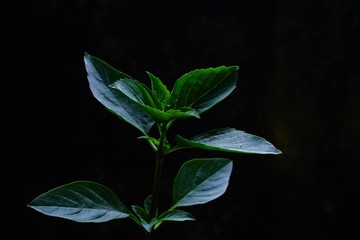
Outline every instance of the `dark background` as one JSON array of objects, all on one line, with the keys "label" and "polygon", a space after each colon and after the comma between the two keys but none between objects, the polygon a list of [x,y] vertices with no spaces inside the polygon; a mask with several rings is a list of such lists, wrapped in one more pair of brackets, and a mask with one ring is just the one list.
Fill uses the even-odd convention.
[{"label": "dark background", "polygon": [[263,137],[283,151],[282,155],[238,155],[191,151],[170,155],[166,161],[160,203],[161,209],[169,206],[172,180],[182,162],[194,157],[225,156],[234,159],[234,167],[228,189],[224,195],[209,203],[184,209],[194,214],[198,221],[166,223],[156,233],[157,239],[245,239],[356,239],[359,235],[359,193],[360,89],[359,43],[360,39],[360,0],[318,0],[290,1],[286,0],[222,1],[169,1],[161,3],[150,1],[81,0],[67,1],[56,0],[38,1],[4,1],[1,11],[2,42],[3,130],[3,205],[6,215],[2,233],[12,239],[23,236],[33,239],[143,239],[143,234],[133,221],[124,220],[98,224],[83,224],[46,216],[26,207],[33,198],[50,189],[72,181],[86,179],[102,183],[115,191],[126,205],[140,204],[150,192],[154,163],[154,155],[145,142],[137,139],[140,132],[107,111],[91,94],[87,81],[83,59],[84,51],[96,56],[118,69],[149,85],[147,70],[158,76],[170,88],[179,76],[196,68],[224,65],[239,65],[238,86],[230,96],[203,115],[201,120],[184,120],[173,126],[170,137],[179,132],[188,137],[213,128],[222,127],[234,127]]}]

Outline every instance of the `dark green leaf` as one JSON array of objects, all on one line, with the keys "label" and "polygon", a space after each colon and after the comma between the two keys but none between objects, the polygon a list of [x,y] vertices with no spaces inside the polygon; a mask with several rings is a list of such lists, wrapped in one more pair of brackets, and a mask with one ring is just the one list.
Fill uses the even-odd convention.
[{"label": "dark green leaf", "polygon": [[148,217],[148,213],[141,207],[140,206],[132,205],[132,207],[131,205],[132,209],[139,218],[141,220],[147,221]]},{"label": "dark green leaf", "polygon": [[96,223],[109,221],[115,219],[125,218],[129,216],[130,212],[110,189],[100,184],[88,181],[76,181],[53,189],[35,198],[28,206],[46,215],[63,218],[79,222],[92,222]]},{"label": "dark green leaf", "polygon": [[179,109],[183,107],[191,107],[201,114],[225,98],[235,89],[237,80],[237,74],[238,66],[220,66],[215,68],[197,69],[183,75],[176,81],[171,93],[170,104],[172,109]]},{"label": "dark green leaf", "polygon": [[164,110],[167,105],[170,98],[170,93],[167,88],[161,81],[160,79],[149,72],[147,72],[151,80],[152,90],[152,94],[157,105],[159,109]]},{"label": "dark green leaf", "polygon": [[129,79],[125,79],[114,82],[116,83],[110,85],[110,87],[118,90],[128,97],[129,100],[135,103],[138,107],[142,109],[146,112],[157,122],[164,122],[169,121],[173,119],[179,119],[184,118],[195,117],[199,118],[199,114],[195,110],[190,107],[184,107],[178,110],[171,109],[167,111],[164,111],[158,108],[154,102],[154,100],[150,94],[147,90],[142,84],[135,80]]},{"label": "dark green leaf", "polygon": [[185,107],[178,110],[171,109],[166,112],[169,113],[176,119],[188,118],[191,117],[200,118],[200,116],[198,112],[190,107]]},{"label": "dark green leaf", "polygon": [[89,84],[93,96],[111,112],[138,129],[144,133],[148,133],[155,121],[145,112],[130,100],[129,98],[119,91],[108,86],[121,79],[134,79],[128,75],[117,70],[105,62],[98,58],[94,57],[87,53],[85,53],[84,58]]},{"label": "dark green leaf", "polygon": [[195,159],[185,162],[181,167],[174,181],[173,188],[173,201],[172,208],[183,206],[188,206],[205,203],[214,200],[223,194],[226,190],[232,169],[232,162],[230,159],[222,158],[205,158],[201,159]]},{"label": "dark green leaf", "polygon": [[[144,201],[144,208],[148,214],[150,211],[152,198],[151,193]],[[157,215],[156,213],[155,215]]]},{"label": "dark green leaf", "polygon": [[133,205],[132,208],[133,210],[139,218],[140,220],[140,224],[147,232],[151,232],[152,229],[154,225],[158,223],[158,221],[156,218],[152,218],[149,222],[148,219],[148,212],[146,212],[146,210],[139,206]]},{"label": "dark green leaf", "polygon": [[237,130],[233,128],[223,128],[209,131],[196,136],[188,140],[180,136],[176,136],[177,147],[194,148],[199,148],[208,150],[212,150],[228,152],[241,153],[264,154],[279,154],[282,152],[274,147],[275,146],[263,138],[258,136],[247,133],[243,131]]},{"label": "dark green leaf", "polygon": [[176,209],[171,209],[163,213],[158,217],[158,221],[155,225],[154,228],[155,230],[159,228],[162,223],[166,221],[185,221],[189,220],[194,221],[196,220],[195,217],[191,214],[182,210]]},{"label": "dark green leaf", "polygon": [[128,97],[128,98],[137,103],[151,107],[156,107],[151,95],[147,89],[146,86],[136,80],[132,79],[120,79],[109,85],[109,86],[118,90]]},{"label": "dark green leaf", "polygon": [[164,122],[173,119],[172,115],[161,110],[157,108],[151,96],[147,90],[139,82],[129,79],[125,79],[114,82],[116,83],[110,85],[110,86],[118,90],[126,96],[127,96],[129,100],[135,103],[138,107],[142,109],[146,112],[157,122]]}]

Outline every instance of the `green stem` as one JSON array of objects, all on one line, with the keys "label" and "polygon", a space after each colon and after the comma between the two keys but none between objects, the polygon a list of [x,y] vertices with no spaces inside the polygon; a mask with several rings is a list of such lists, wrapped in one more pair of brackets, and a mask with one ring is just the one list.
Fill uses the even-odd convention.
[{"label": "green stem", "polygon": [[160,138],[159,143],[156,154],[156,163],[154,177],[152,193],[152,197],[151,206],[149,214],[149,222],[155,215],[156,209],[158,202],[159,193],[160,187],[160,182],[161,178],[162,170],[164,155],[164,143],[166,138],[166,134],[167,128],[165,123],[163,123],[159,125]]}]

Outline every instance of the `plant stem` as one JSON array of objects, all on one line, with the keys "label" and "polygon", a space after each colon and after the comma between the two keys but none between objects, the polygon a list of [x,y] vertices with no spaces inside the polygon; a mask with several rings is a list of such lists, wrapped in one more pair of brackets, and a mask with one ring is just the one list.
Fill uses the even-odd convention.
[{"label": "plant stem", "polygon": [[167,129],[165,123],[160,123],[159,126],[160,138],[159,143],[156,154],[156,163],[154,177],[152,193],[152,197],[151,206],[149,214],[149,222],[155,215],[156,209],[157,207],[159,194],[160,186],[160,182],[161,178],[162,170],[164,155],[164,142],[166,138],[166,133]]}]

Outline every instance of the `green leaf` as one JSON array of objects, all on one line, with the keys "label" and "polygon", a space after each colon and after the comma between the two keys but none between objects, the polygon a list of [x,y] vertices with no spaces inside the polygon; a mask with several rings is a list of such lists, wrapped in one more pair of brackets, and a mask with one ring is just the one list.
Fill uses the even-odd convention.
[{"label": "green leaf", "polygon": [[149,91],[145,85],[134,79],[120,79],[109,85],[109,87],[115,88],[121,92],[130,99],[135,102],[140,104],[145,105],[156,108],[155,104]]},{"label": "green leaf", "polygon": [[133,210],[139,218],[140,220],[140,224],[147,232],[151,232],[152,229],[154,225],[158,223],[158,221],[156,218],[152,218],[149,222],[147,219],[148,219],[148,212],[146,212],[146,210],[139,206],[133,205],[132,208]]},{"label": "green leaf", "polygon": [[152,230],[154,226],[155,225],[159,222],[158,221],[156,218],[152,218],[149,222],[145,221],[142,220],[141,223],[143,227],[146,231],[150,233]]},{"label": "green leaf", "polygon": [[91,222],[96,223],[109,221],[115,219],[127,218],[130,214],[129,210],[124,205],[111,190],[104,186],[94,182],[88,181],[76,181],[53,189],[39,196],[29,203],[28,206],[46,215],[56,217],[72,220],[78,222]]},{"label": "green leaf", "polygon": [[161,214],[158,218],[159,222],[168,221],[183,221],[190,220],[194,221],[195,219],[195,217],[191,214],[182,210],[176,209],[172,209]]},{"label": "green leaf", "polygon": [[[152,199],[152,195],[150,194],[144,201],[144,208],[148,214],[150,212]],[[157,216],[157,212],[156,211],[155,216]]]},{"label": "green leaf", "polygon": [[93,95],[99,102],[111,112],[120,118],[138,129],[143,133],[148,133],[155,122],[150,116],[130,100],[129,98],[119,91],[113,88],[109,87],[109,85],[120,79],[134,79],[128,75],[117,70],[105,62],[98,58],[94,57],[87,53],[85,53],[84,58],[85,65],[90,88]]},{"label": "green leaf", "polygon": [[237,80],[237,74],[238,66],[220,66],[215,68],[197,69],[187,73],[180,77],[175,83],[171,93],[170,104],[172,109],[179,109],[183,107],[190,107],[196,110],[200,114],[206,111],[225,98],[235,89]]},{"label": "green leaf", "polygon": [[177,119],[193,117],[198,117],[199,119],[199,114],[193,109],[189,107],[184,107],[179,110],[175,110],[171,109],[167,111],[162,110],[157,107],[155,103],[156,102],[152,97],[149,92],[144,85],[137,81],[132,79],[122,79],[109,86],[118,90],[128,97],[129,100],[135,103],[138,107],[142,109],[146,112],[157,122],[164,122],[169,121],[173,119]]},{"label": "green leaf", "polygon": [[192,107],[184,107],[180,109],[171,109],[167,111],[169,113],[173,115],[175,117],[173,118],[179,119],[193,117],[200,119],[200,115],[199,114],[196,110],[191,108]]},{"label": "green leaf", "polygon": [[157,105],[159,109],[164,110],[167,105],[171,95],[169,91],[166,86],[162,83],[160,79],[149,72],[147,72],[151,80],[152,92],[152,94]]},{"label": "green leaf", "polygon": [[109,86],[118,90],[127,97],[131,101],[137,105],[138,107],[142,109],[147,113],[157,122],[164,122],[173,119],[172,115],[161,110],[157,108],[151,96],[148,91],[144,88],[142,84],[134,80],[130,79],[123,79],[119,80]]},{"label": "green leaf", "polygon": [[155,212],[155,216],[149,221],[148,222],[149,213],[150,211],[152,198],[150,194],[144,201],[144,208],[134,205],[131,206],[133,210],[140,220],[140,223],[139,221],[135,221],[148,232],[151,232],[155,224],[158,224],[159,222],[157,218],[158,214],[158,208],[156,208]]},{"label": "green leaf", "polygon": [[201,158],[197,159],[193,159],[186,162],[182,165],[174,181],[173,188],[173,199],[172,210],[176,207],[193,205],[206,203],[215,199],[222,195],[226,191],[232,169],[232,162],[230,159],[222,158]]},{"label": "green leaf", "polygon": [[213,150],[227,152],[241,153],[262,154],[281,154],[281,151],[272,144],[263,138],[258,136],[247,133],[243,131],[237,130],[233,128],[223,128],[209,131],[196,136],[188,140],[180,136],[176,136],[177,148],[199,148],[207,150]]},{"label": "green leaf", "polygon": [[171,209],[163,213],[158,217],[158,221],[155,225],[154,228],[155,230],[159,228],[162,223],[166,221],[185,221],[189,220],[194,221],[196,220],[195,217],[191,214],[182,210],[176,209]]},{"label": "green leaf", "polygon": [[[150,213],[151,206],[152,196],[151,194],[146,198],[144,200],[144,209],[148,215],[149,211]],[[158,209],[156,206],[155,213],[155,217],[159,216],[158,215]]]},{"label": "green leaf", "polygon": [[130,206],[132,207],[132,209],[139,218],[141,220],[147,221],[148,215],[148,214],[142,207],[135,205]]}]

